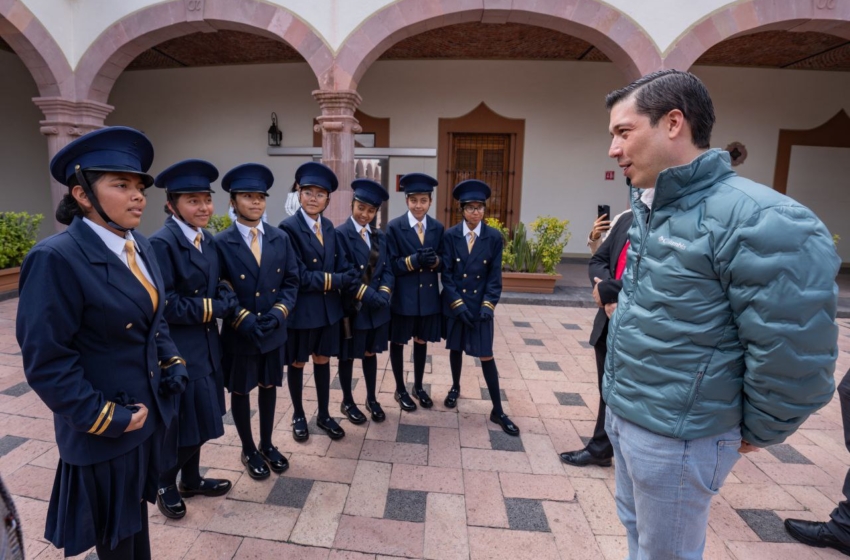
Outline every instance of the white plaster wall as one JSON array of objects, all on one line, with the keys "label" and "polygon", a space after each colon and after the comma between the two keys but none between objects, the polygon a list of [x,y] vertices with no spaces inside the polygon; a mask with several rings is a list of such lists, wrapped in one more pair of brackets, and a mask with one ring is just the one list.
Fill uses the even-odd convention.
[{"label": "white plaster wall", "polygon": [[[117,108],[107,119],[107,125],[124,125],[144,130],[155,147],[155,160],[150,172],[155,175],[177,161],[189,158],[208,159],[219,169],[220,177],[237,165],[250,162],[262,163],[273,171],[275,182],[267,199],[269,222],[275,225],[285,217],[283,206],[296,169],[307,157],[267,157],[267,134],[272,110],[278,115],[284,146],[312,146],[312,119],[321,112],[311,95],[315,80],[306,62],[297,64],[241,66],[126,72],[118,80],[108,102]],[[149,234],[161,227],[165,215],[162,210],[166,198],[160,189],[151,188],[148,197],[148,205],[140,231]],[[214,200],[217,214],[225,214],[229,197],[216,182]]]},{"label": "white plaster wall", "polygon": [[[115,22],[141,9],[161,2],[161,0],[22,0],[54,37],[74,69],[88,48],[102,32]],[[680,0],[608,0],[607,3],[626,14],[645,30],[662,52],[668,49],[676,38],[705,16],[734,1],[730,0],[704,0],[684,2]],[[337,51],[349,34],[360,26],[368,17],[398,0],[263,0],[269,3],[285,7],[307,23],[324,39],[333,51]]]},{"label": "white plaster wall", "polygon": [[832,234],[837,234],[842,238],[837,247],[838,253],[844,263],[850,261],[850,221],[847,216],[850,209],[850,148],[836,148],[796,146],[792,148],[787,189],[787,194],[806,206],[818,215]]},{"label": "white plaster wall", "polygon": [[[365,74],[360,90],[364,100],[361,109],[372,116],[390,118],[392,147],[437,148],[438,118],[462,116],[483,101],[500,115],[527,120],[521,220],[527,223],[543,213],[569,219],[573,237],[566,249],[567,254],[587,254],[584,238],[596,214],[596,204],[609,204],[614,212],[627,207],[627,191],[616,164],[606,156],[610,139],[603,99],[608,91],[623,84],[621,75],[612,64],[532,61],[520,62],[478,61],[381,61]],[[312,146],[311,122],[320,111],[310,95],[314,81],[306,64],[271,65],[128,72],[120,76],[109,102],[117,107],[107,123],[140,127],[150,135],[157,150],[154,173],[185,157],[209,158],[223,173],[236,164],[254,160],[273,168],[277,181],[269,201],[272,224],[283,217],[284,194],[298,165],[308,158],[267,156],[265,134],[272,109],[278,112],[286,146]],[[696,69],[713,94],[718,120],[711,145],[722,148],[735,139],[746,144],[750,158],[736,171],[768,186],[772,183],[779,128],[811,128],[822,124],[843,107],[849,111],[850,73],[840,73],[700,67]],[[387,181],[393,191],[396,175],[419,170],[437,176],[436,158],[391,158]],[[162,193],[153,192],[143,231],[150,232],[161,224]],[[391,192],[389,215],[395,217],[406,210],[402,194]],[[226,206],[227,196],[218,192],[215,199],[220,211]],[[604,181],[606,170],[616,170],[616,181]],[[435,209],[445,201],[435,200]]]},{"label": "white plaster wall", "polygon": [[26,211],[30,213],[40,213],[45,216],[40,233],[42,238],[54,232],[53,214],[54,210],[51,199],[48,161],[47,140],[39,133],[39,120],[44,117],[30,99],[38,95],[36,85],[26,68],[18,57],[5,51],[0,52],[0,104],[0,167],[3,171],[0,177],[0,211]]}]

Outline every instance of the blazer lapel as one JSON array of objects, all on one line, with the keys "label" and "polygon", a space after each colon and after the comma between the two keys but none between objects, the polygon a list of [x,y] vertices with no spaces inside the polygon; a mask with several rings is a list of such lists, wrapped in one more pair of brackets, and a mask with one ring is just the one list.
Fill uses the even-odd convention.
[{"label": "blazer lapel", "polygon": [[[311,246],[317,255],[324,261],[324,247],[322,242],[319,242],[318,238],[313,230],[308,225],[300,209],[297,214],[301,227],[308,237]],[[323,226],[323,237],[325,234]]]},{"label": "blazer lapel", "polygon": [[244,241],[235,223],[232,227],[232,232],[227,240],[230,244],[235,245],[234,249],[237,257],[242,263],[246,270],[252,274],[256,278],[259,271],[259,267],[254,256]]},{"label": "blazer lapel", "polygon": [[[490,240],[490,233],[488,230],[486,225],[482,223],[480,236],[475,240],[472,251],[469,255],[470,260],[477,258],[484,249],[485,245],[489,246]],[[464,242],[468,245],[466,238],[464,238]]]},{"label": "blazer lapel", "polygon": [[[323,250],[320,254],[324,254],[324,263],[331,263],[332,268],[335,261],[334,256],[335,245],[334,244],[334,231],[332,223],[326,219],[322,219],[321,224],[323,235],[323,239],[324,243]],[[313,237],[316,238],[315,234]]]},{"label": "blazer lapel", "polygon": [[[402,229],[407,231],[406,235],[412,247],[417,248],[421,247],[422,243],[420,242],[417,230],[417,226],[410,226],[409,219],[405,216],[406,219],[402,222]],[[426,229],[426,241],[427,237],[428,229]]]},{"label": "blazer lapel", "polygon": [[[370,250],[369,247],[353,226],[346,225],[340,227],[347,227],[347,233],[350,243],[353,248],[356,264],[367,264]],[[369,234],[374,237],[374,232]]]},{"label": "blazer lapel", "polygon": [[426,216],[425,220],[427,225],[426,224],[425,239],[425,246],[433,247],[435,250],[439,250],[438,243],[436,238],[438,233],[436,226],[436,221],[432,218],[430,216]]},{"label": "blazer lapel", "polygon": [[[165,296],[164,287],[161,280],[159,282],[155,281],[162,278],[158,263],[153,251],[152,247],[148,241],[136,238],[136,243],[142,249],[139,255],[143,260],[157,290],[158,296],[158,303],[157,308],[153,314],[154,316],[158,316],[162,314],[165,306]],[[142,287],[147,296],[147,291]],[[137,283],[141,286],[141,282]]]},{"label": "blazer lapel", "polygon": [[264,273],[268,272],[274,262],[276,262],[276,253],[278,245],[277,239],[264,233],[262,236],[262,249],[261,264],[259,270],[259,277],[263,277]]},{"label": "blazer lapel", "polygon": [[455,249],[455,254],[460,256],[460,262],[453,263],[457,268],[461,269],[465,268],[469,256],[468,245],[466,237],[464,236],[462,226],[455,230],[453,237],[453,242]]},{"label": "blazer lapel", "polygon": [[[188,256],[189,262],[195,266],[206,275],[209,275],[209,262],[205,254],[200,251],[187,239],[179,225],[170,218],[166,220],[165,226],[170,231],[178,245]],[[209,250],[204,247],[204,242],[202,239],[202,248]]]}]

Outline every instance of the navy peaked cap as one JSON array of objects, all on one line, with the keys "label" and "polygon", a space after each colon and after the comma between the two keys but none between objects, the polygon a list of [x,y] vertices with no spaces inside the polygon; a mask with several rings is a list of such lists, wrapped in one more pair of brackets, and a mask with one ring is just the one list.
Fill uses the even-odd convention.
[{"label": "navy peaked cap", "polygon": [[354,193],[354,198],[359,201],[379,208],[383,201],[388,201],[389,195],[386,189],[379,183],[371,179],[362,178],[356,180],[351,183],[351,187]]},{"label": "navy peaked cap", "polygon": [[50,165],[51,174],[60,184],[69,185],[77,167],[84,171],[119,172],[129,172],[139,175],[147,188],[154,182],[153,177],[147,174],[153,160],[154,152],[152,144],[144,134],[137,130],[127,127],[115,126],[95,130],[73,141],[60,150],[52,159]]},{"label": "navy peaked cap", "polygon": [[155,187],[165,188],[167,192],[176,194],[195,193],[211,193],[215,192],[211,187],[211,183],[217,179],[219,174],[215,166],[206,161],[197,159],[187,159],[172,165],[158,175],[155,180]]},{"label": "navy peaked cap", "polygon": [[400,184],[405,194],[431,193],[434,187],[438,185],[438,181],[429,175],[422,173],[410,173],[403,176],[400,180]]},{"label": "navy peaked cap", "polygon": [[301,165],[297,170],[295,176],[295,181],[302,187],[313,186],[321,188],[331,193],[335,192],[338,187],[338,179],[332,169],[325,165],[317,162],[308,162]]},{"label": "navy peaked cap", "polygon": [[237,166],[226,173],[221,182],[222,187],[226,192],[237,193],[245,193],[256,192],[267,194],[267,190],[271,188],[274,181],[274,177],[270,169],[261,164],[255,163],[248,163]]},{"label": "navy peaked cap", "polygon": [[483,202],[490,198],[491,194],[491,189],[487,184],[482,181],[471,179],[457,184],[453,190],[453,197],[461,202]]}]

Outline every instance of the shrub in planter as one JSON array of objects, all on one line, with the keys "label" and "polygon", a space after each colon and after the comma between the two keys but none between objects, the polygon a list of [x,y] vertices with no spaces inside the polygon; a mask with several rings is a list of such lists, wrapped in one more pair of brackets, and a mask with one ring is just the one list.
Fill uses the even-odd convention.
[{"label": "shrub in planter", "polygon": [[487,225],[500,231],[504,240],[503,259],[503,270],[511,272],[539,273],[542,265],[542,272],[551,275],[556,275],[556,266],[560,261],[564,248],[569,241],[571,235],[568,229],[569,220],[562,220],[549,216],[542,216],[532,222],[531,227],[535,237],[530,239],[525,225],[521,222],[517,225],[512,235],[505,225],[495,218],[490,218],[486,220]]},{"label": "shrub in planter", "polygon": [[43,219],[43,214],[30,215],[26,212],[0,212],[0,269],[14,268],[21,266],[25,256],[36,243],[39,227]]},{"label": "shrub in planter", "polygon": [[544,272],[550,275],[556,274],[556,267],[561,261],[563,250],[572,236],[568,228],[569,220],[562,220],[549,216],[543,216],[538,218],[531,223],[531,228],[535,235],[534,246],[539,253]]},{"label": "shrub in planter", "polygon": [[224,215],[215,215],[211,216],[208,224],[207,229],[211,230],[215,234],[219,233],[223,231],[229,227],[232,223],[231,218],[226,214]]}]

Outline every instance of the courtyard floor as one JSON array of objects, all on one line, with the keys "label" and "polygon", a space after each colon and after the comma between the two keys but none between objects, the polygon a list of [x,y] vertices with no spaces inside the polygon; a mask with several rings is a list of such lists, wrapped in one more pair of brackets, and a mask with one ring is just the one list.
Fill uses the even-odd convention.
[{"label": "courtyard floor", "polygon": [[[498,307],[496,322],[497,359],[506,411],[522,430],[521,438],[510,438],[486,418],[491,408],[484,381],[472,358],[465,358],[461,397],[457,410],[447,410],[441,403],[451,383],[447,350],[431,344],[424,383],[435,401],[434,409],[402,414],[391,396],[394,387],[386,353],[379,358],[379,399],[388,415],[386,422],[355,426],[345,421],[346,438],[333,442],[313,426],[307,443],[294,443],[290,430],[290,402],[285,386],[278,391],[275,443],[289,458],[290,470],[260,483],[249,478],[240,463],[237,433],[226,417],[226,435],[202,448],[201,464],[206,476],[232,479],[235,488],[225,497],[187,499],[188,515],[180,521],[167,520],[151,506],[151,538],[155,560],[196,559],[376,560],[393,558],[466,559],[625,559],[627,552],[624,531],[615,514],[613,468],[572,468],[561,463],[556,453],[580,448],[592,431],[598,400],[593,350],[587,343],[595,309],[504,304]],[[705,558],[795,560],[844,557],[837,552],[799,545],[785,533],[781,523],[786,516],[825,521],[839,499],[850,456],[845,447],[837,395],[831,404],[810,418],[786,443],[742,457],[713,503]],[[0,473],[14,496],[22,521],[28,559],[59,559],[63,554],[43,539],[44,522],[58,457],[51,414],[25,382],[14,327],[17,299],[0,302]],[[838,381],[850,365],[850,320],[840,319]],[[366,399],[360,365],[355,366],[355,398],[360,405]],[[309,366],[305,373],[308,417],[316,412]],[[331,391],[331,412],[338,412],[341,395],[336,378]],[[407,373],[412,382],[412,363],[408,354]],[[93,551],[76,558],[97,558]]]}]

